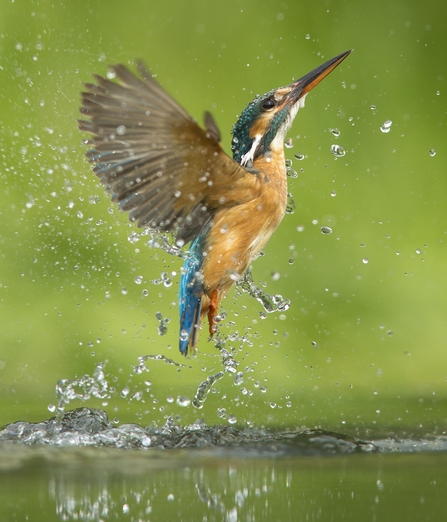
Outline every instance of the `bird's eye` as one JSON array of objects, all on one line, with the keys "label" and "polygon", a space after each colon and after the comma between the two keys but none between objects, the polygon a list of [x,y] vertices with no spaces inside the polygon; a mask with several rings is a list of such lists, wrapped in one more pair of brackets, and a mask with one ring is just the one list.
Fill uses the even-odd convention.
[{"label": "bird's eye", "polygon": [[275,100],[271,98],[267,98],[262,104],[262,108],[266,110],[268,110],[272,109],[275,105]]}]

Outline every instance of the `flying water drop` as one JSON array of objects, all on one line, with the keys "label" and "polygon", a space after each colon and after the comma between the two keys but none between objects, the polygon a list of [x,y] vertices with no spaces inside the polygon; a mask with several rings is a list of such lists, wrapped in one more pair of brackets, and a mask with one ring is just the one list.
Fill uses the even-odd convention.
[{"label": "flying water drop", "polygon": [[341,157],[345,156],[346,152],[344,148],[336,144],[333,144],[330,149],[332,154],[337,157]]},{"label": "flying water drop", "polygon": [[384,133],[389,133],[391,129],[392,123],[392,121],[391,120],[387,120],[381,125],[380,130]]},{"label": "flying water drop", "polygon": [[285,213],[288,214],[292,214],[294,213],[296,209],[296,205],[294,201],[293,197],[291,193],[288,193],[287,198],[287,204]]},{"label": "flying water drop", "polygon": [[340,135],[340,130],[336,128],[331,128],[330,131],[337,139]]}]

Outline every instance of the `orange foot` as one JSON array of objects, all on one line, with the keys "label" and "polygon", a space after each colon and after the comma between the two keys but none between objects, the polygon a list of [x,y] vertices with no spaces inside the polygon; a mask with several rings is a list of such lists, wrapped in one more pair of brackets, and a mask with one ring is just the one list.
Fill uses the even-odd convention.
[{"label": "orange foot", "polygon": [[213,335],[216,331],[217,329],[217,325],[214,319],[217,314],[218,308],[218,297],[217,290],[213,290],[210,297],[210,301],[208,313],[209,328],[210,336],[213,337]]}]

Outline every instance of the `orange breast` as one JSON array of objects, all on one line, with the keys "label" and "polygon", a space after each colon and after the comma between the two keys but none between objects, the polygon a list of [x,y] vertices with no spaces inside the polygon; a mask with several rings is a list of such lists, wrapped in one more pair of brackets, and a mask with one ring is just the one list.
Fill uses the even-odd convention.
[{"label": "orange breast", "polygon": [[245,271],[267,242],[280,223],[284,215],[287,201],[287,184],[283,150],[254,161],[254,170],[258,171],[257,177],[260,185],[260,189],[258,197],[242,204],[222,209],[216,213],[211,230],[207,239],[206,255],[203,266],[204,281],[206,293],[210,295],[213,290],[217,290],[219,299],[223,297],[230,287]]}]

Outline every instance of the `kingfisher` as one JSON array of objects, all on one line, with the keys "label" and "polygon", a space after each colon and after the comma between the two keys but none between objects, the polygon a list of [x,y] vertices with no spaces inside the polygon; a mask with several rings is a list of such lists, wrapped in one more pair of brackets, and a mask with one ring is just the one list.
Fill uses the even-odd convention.
[{"label": "kingfisher", "polygon": [[287,203],[287,181],[284,148],[285,138],[299,109],[303,107],[307,94],[350,54],[348,50],[321,65],[287,86],[274,89],[250,102],[232,128],[231,157],[225,153],[220,144],[221,134],[210,112],[204,112],[204,129],[160,86],[142,62],[137,62],[139,77],[122,64],[111,66],[107,78],[95,74],[96,83],[86,83],[80,111],[85,119],[78,121],[80,130],[91,134],[92,138],[84,141],[90,148],[86,153],[96,175],[122,211],[129,212],[130,221],[156,232],[173,233],[177,248],[190,244],[183,264],[179,288],[179,304],[180,320],[179,349],[182,354],[195,353],[200,325],[204,317],[208,316],[210,337],[217,331],[218,304],[236,280],[240,279],[268,241],[283,219]]}]

